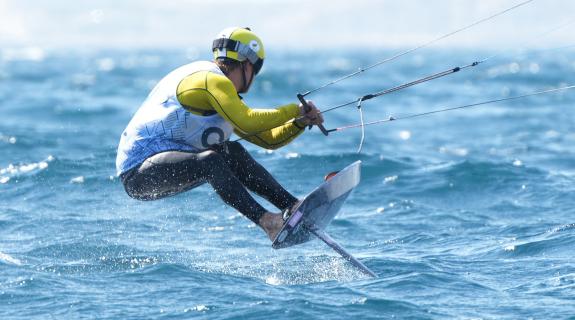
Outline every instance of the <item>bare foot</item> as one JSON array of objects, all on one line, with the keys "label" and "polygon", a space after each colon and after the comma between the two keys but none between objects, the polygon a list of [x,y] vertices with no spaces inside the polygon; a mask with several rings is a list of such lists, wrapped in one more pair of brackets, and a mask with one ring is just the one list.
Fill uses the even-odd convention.
[{"label": "bare foot", "polygon": [[282,227],[284,222],[282,214],[275,214],[270,212],[266,212],[259,220],[259,225],[266,233],[271,241],[273,242],[278,234]]}]

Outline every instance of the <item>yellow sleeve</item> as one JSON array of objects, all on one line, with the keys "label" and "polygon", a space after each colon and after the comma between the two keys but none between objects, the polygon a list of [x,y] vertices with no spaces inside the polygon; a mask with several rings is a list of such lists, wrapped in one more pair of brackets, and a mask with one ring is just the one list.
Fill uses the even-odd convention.
[{"label": "yellow sleeve", "polygon": [[299,128],[291,122],[278,127],[257,134],[247,135],[235,129],[235,133],[246,140],[259,146],[268,149],[277,149],[288,144],[289,143],[302,133],[304,132],[304,128]]},{"label": "yellow sleeve", "polygon": [[225,76],[213,73],[208,73],[206,79],[206,87],[212,107],[225,119],[233,126],[236,132],[240,132],[244,134],[253,134],[269,130],[278,127],[295,118],[299,115],[299,107],[295,104],[291,104],[280,107],[276,109],[252,109],[243,103],[237,94],[232,82]]},{"label": "yellow sleeve", "polygon": [[304,130],[297,127],[291,121],[299,115],[299,108],[297,104],[290,104],[278,107],[277,109],[253,109],[248,107],[239,97],[232,82],[226,77],[218,74],[211,73],[207,75],[206,86],[209,93],[213,108],[223,117],[231,123],[234,128],[234,132],[244,139],[261,147],[268,149],[276,149],[286,145],[302,133]]},{"label": "yellow sleeve", "polygon": [[240,99],[233,84],[227,77],[208,71],[201,71],[188,76],[179,83],[177,90],[178,100],[187,111],[200,115],[208,115],[217,113],[229,122],[234,128],[236,134],[250,142],[267,149],[276,149],[287,144],[301,134],[304,130],[294,125],[291,121],[299,115],[299,108],[297,104],[288,104],[275,109],[251,109]]},{"label": "yellow sleeve", "polygon": [[177,98],[181,105],[188,111],[194,114],[203,116],[216,114],[211,102],[208,97],[209,95],[206,88],[207,84],[206,78],[210,71],[200,71],[199,72],[193,73],[187,76],[178,84],[177,91]]}]

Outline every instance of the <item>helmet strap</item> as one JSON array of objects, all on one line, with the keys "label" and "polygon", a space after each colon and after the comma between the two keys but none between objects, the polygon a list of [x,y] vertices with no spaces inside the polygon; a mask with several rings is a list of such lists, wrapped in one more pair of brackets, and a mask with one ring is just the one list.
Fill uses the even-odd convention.
[{"label": "helmet strap", "polygon": [[243,87],[241,93],[246,93],[249,89],[252,83],[254,76],[254,72],[252,71],[249,81],[249,83],[246,76],[246,62],[248,61],[242,61],[241,64],[242,73]]}]

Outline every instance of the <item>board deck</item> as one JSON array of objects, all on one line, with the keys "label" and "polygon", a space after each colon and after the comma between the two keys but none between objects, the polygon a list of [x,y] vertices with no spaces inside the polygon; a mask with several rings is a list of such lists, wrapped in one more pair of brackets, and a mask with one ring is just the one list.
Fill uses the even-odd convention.
[{"label": "board deck", "polygon": [[277,236],[272,245],[274,249],[286,248],[309,241],[316,237],[325,243],[363,272],[371,276],[376,277],[376,275],[364,265],[333,240],[324,230],[329,225],[341,208],[349,195],[360,182],[361,161],[356,161],[339,172],[308,194],[298,206],[292,210],[293,212],[284,224]]},{"label": "board deck", "polygon": [[285,223],[272,245],[274,249],[284,248],[303,243],[313,239],[314,235],[309,230],[312,225],[319,230],[324,230],[334,218],[353,189],[359,184],[360,178],[360,161],[356,161],[339,172],[334,176],[323,183],[304,198]]}]

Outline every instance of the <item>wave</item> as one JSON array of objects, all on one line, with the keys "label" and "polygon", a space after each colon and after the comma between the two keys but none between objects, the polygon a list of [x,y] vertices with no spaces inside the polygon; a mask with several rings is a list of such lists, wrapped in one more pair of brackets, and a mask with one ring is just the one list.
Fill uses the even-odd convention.
[{"label": "wave", "polygon": [[560,226],[551,228],[543,232],[538,232],[534,233],[532,232],[538,230],[542,227],[537,225],[526,227],[514,227],[506,228],[505,234],[516,234],[518,236],[502,243],[502,247],[499,247],[489,252],[497,256],[518,258],[529,257],[562,257],[569,252],[575,244],[575,224],[566,224]]}]

